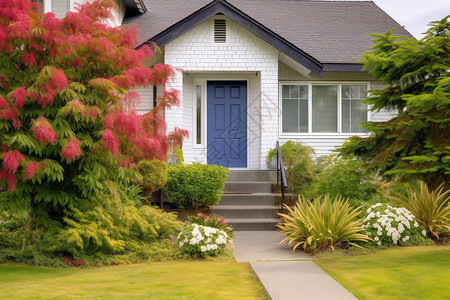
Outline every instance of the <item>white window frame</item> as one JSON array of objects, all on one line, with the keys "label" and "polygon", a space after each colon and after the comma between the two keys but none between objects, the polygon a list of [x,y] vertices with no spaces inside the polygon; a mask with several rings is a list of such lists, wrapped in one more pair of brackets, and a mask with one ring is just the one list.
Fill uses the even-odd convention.
[{"label": "white window frame", "polygon": [[[367,85],[367,90],[370,91],[370,82],[366,81],[340,81],[336,82],[330,81],[279,81],[279,136],[285,138],[298,138],[303,136],[307,137],[314,136],[347,137],[354,136],[367,136],[367,133],[342,133],[342,85]],[[282,121],[283,116],[282,107],[282,87],[286,85],[299,85],[308,86],[308,132],[283,132]],[[337,132],[312,132],[312,86],[321,86],[319,85],[326,86],[331,86],[329,85],[337,86]],[[370,107],[368,104],[367,109],[367,122],[370,122]],[[369,93],[367,93],[367,97],[369,97]]]},{"label": "white window frame", "polygon": [[[193,149],[204,149],[206,146],[206,103],[206,97],[207,99],[206,90],[206,79],[193,79],[192,104],[192,114],[193,118],[192,123],[192,129]],[[201,111],[201,142],[199,145],[197,142],[197,86],[201,86],[201,106],[202,104]]]}]

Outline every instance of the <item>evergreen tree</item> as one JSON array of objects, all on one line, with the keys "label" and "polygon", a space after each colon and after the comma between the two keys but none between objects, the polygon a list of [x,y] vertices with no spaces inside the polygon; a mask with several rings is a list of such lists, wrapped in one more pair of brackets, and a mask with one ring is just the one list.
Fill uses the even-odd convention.
[{"label": "evergreen tree", "polygon": [[365,102],[372,106],[371,111],[378,111],[382,109],[394,110],[399,113],[391,120],[384,122],[369,122],[364,124],[370,137],[353,137],[343,145],[339,152],[344,155],[355,155],[366,160],[370,166],[379,169],[385,177],[397,177],[407,180],[422,179],[433,189],[444,182],[448,190],[450,186],[450,79],[450,21],[448,16],[439,21],[434,21],[422,40],[400,38],[393,35],[394,29],[384,34],[375,34],[374,45],[369,53],[365,54],[362,62],[368,71],[387,86],[384,90],[371,90],[371,96]]}]

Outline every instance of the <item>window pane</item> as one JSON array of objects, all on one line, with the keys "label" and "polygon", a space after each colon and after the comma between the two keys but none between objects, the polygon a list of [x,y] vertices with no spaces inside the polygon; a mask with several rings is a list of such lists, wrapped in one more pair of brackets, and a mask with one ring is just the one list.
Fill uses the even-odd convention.
[{"label": "window pane", "polygon": [[367,105],[360,102],[367,97],[367,85],[342,85],[342,133],[360,133],[366,130],[360,127],[360,123],[367,121]]},{"label": "window pane", "polygon": [[202,106],[201,97],[201,87],[202,86],[198,85],[196,87],[196,144],[200,144],[202,143],[201,134],[202,130],[201,117],[201,113],[202,109],[201,104]]},{"label": "window pane", "polygon": [[290,132],[295,133],[304,132],[308,132],[308,86],[296,85],[282,85],[282,132]]},{"label": "window pane", "polygon": [[283,99],[282,104],[283,104],[282,109],[282,128],[283,132],[298,132],[298,100]]},{"label": "window pane", "polygon": [[319,132],[326,132],[333,133],[337,132],[337,86],[312,86],[312,131],[316,133]]}]

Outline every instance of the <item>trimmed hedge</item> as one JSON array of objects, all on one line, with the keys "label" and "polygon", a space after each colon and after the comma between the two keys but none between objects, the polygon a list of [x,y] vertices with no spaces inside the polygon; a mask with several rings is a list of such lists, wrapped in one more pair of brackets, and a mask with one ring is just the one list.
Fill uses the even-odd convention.
[{"label": "trimmed hedge", "polygon": [[225,183],[229,173],[229,169],[215,165],[210,165],[194,163],[187,165],[177,165],[169,166],[168,171],[168,180],[165,189],[168,195],[170,201],[180,208],[205,208],[219,203],[222,195]]}]

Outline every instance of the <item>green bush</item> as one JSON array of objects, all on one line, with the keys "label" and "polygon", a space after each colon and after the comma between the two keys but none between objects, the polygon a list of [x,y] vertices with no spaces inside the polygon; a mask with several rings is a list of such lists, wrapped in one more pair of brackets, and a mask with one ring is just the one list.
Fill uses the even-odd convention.
[{"label": "green bush", "polygon": [[[310,146],[305,146],[299,142],[288,141],[280,147],[288,187],[288,191],[298,193],[304,190],[309,185],[313,178],[314,174],[314,163],[312,157],[314,151]],[[270,150],[267,156],[267,161],[269,165],[273,160],[277,158],[277,149],[275,148]]]},{"label": "green bush", "polygon": [[188,216],[188,220],[191,224],[195,223],[196,224],[214,228],[220,229],[226,232],[229,237],[232,238],[234,237],[233,230],[232,226],[227,224],[225,219],[215,215],[211,216],[208,216],[202,213],[200,213],[195,216],[193,215]]},{"label": "green bush", "polygon": [[229,169],[215,165],[210,165],[195,163],[188,165],[177,165],[169,166],[168,173],[168,180],[165,189],[168,195],[170,201],[180,208],[202,208],[217,204],[220,202],[226,180],[227,180]]},{"label": "green bush", "polygon": [[182,149],[178,146],[175,146],[170,152],[167,157],[167,163],[170,165],[184,164],[184,157]]},{"label": "green bush", "polygon": [[139,162],[138,166],[140,174],[142,175],[143,189],[144,194],[150,196],[154,192],[164,187],[167,181],[167,165],[166,163],[156,159],[151,161],[145,160]]},{"label": "green bush", "polygon": [[415,217],[420,225],[424,226],[426,230],[438,239],[440,235],[446,235],[450,234],[450,190],[444,191],[444,187],[442,183],[436,190],[431,191],[425,183],[421,181],[419,186],[413,186],[408,189],[405,194],[398,193],[387,197],[408,209]]},{"label": "green bush", "polygon": [[350,204],[356,207],[366,203],[376,196],[379,184],[379,180],[375,177],[375,172],[366,168],[361,161],[352,159],[342,159],[335,156],[330,156],[325,159],[319,159],[317,162],[317,174],[308,189],[301,194],[310,199],[318,195],[324,196],[326,194],[333,198],[340,196],[349,200]]},{"label": "green bush", "polygon": [[178,234],[177,241],[182,251],[188,254],[192,257],[199,257],[216,256],[224,251],[227,243],[232,243],[231,239],[225,231],[215,228],[199,225],[194,223],[186,227]]},{"label": "green bush", "polygon": [[369,237],[373,238],[373,243],[379,246],[402,245],[421,245],[426,244],[426,231],[416,220],[413,214],[405,208],[399,208],[393,207],[385,203],[377,203],[369,208],[367,211],[367,215],[363,222],[362,226],[366,231]]},{"label": "green bush", "polygon": [[287,207],[289,214],[278,214],[282,217],[282,221],[278,226],[286,236],[280,243],[287,243],[295,249],[301,247],[307,251],[325,250],[329,249],[334,250],[334,247],[343,244],[359,246],[353,242],[362,242],[371,240],[364,233],[361,221],[357,217],[360,213],[360,209],[355,209],[350,206],[348,202],[339,197],[333,200],[326,195],[322,198],[317,196],[312,202],[300,197],[294,209]]},{"label": "green bush", "polygon": [[[67,225],[62,228],[53,228],[53,230],[33,229],[26,227],[5,228],[4,223],[0,224],[0,263],[9,262],[20,262],[32,264],[60,266],[65,258],[71,261],[81,260],[84,265],[104,265],[124,263],[137,263],[152,259],[161,259],[160,249],[164,249],[164,256],[168,258],[180,256],[179,249],[173,245],[172,237],[180,231],[183,224],[176,219],[176,215],[164,212],[156,208],[144,206],[123,205],[118,198],[107,199],[103,202],[92,201],[94,206],[83,211],[74,210],[69,218],[64,219]],[[15,223],[15,220],[9,221]]]}]

